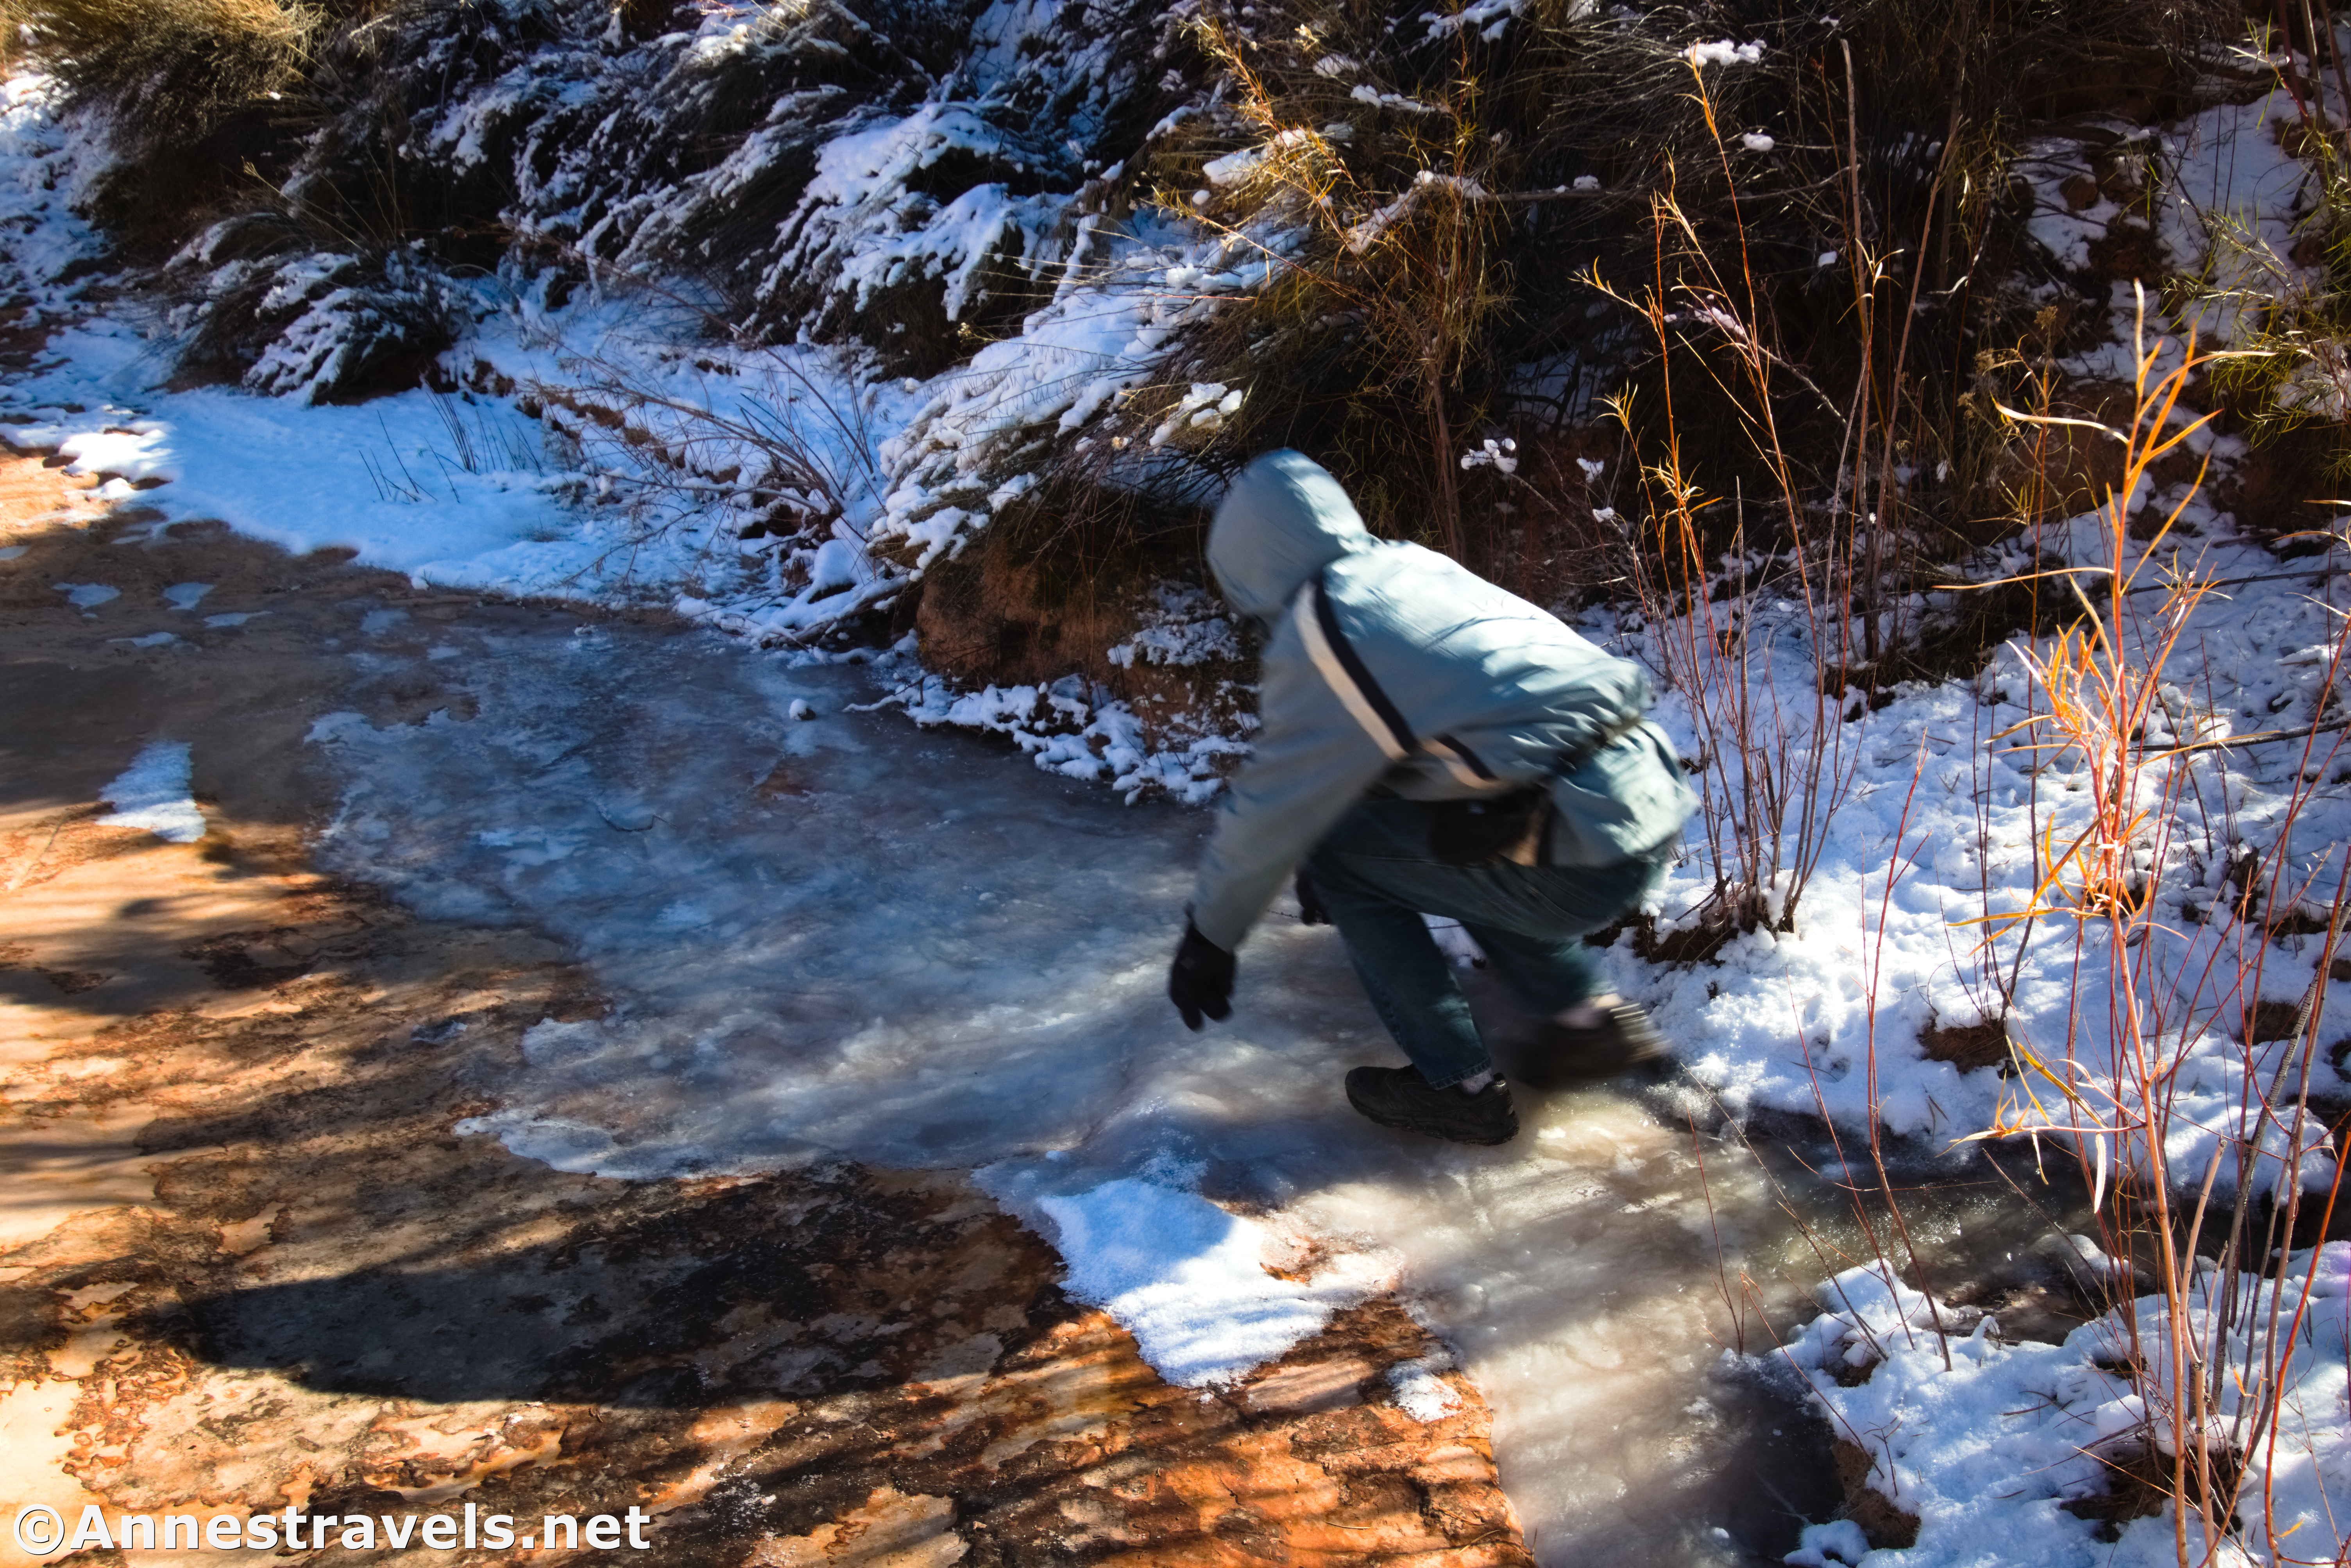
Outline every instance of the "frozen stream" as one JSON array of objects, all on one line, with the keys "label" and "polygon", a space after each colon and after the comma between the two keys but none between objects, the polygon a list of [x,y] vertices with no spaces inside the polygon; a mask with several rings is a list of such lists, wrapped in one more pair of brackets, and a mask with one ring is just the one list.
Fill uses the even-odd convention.
[{"label": "frozen stream", "polygon": [[[1356,989],[1334,935],[1275,915],[1244,951],[1233,1021],[1190,1036],[1161,991],[1206,812],[1125,805],[1103,789],[1051,778],[989,746],[846,708],[879,695],[863,667],[805,668],[702,634],[506,616],[427,627],[372,614],[355,701],[428,668],[473,715],[377,729],[353,714],[323,720],[316,736],[346,781],[326,858],[437,917],[526,923],[571,943],[615,1004],[604,1020],[538,1026],[493,1126],[512,1148],[564,1167],[635,1177],[758,1167],[840,1155],[890,1166],[984,1166],[1030,1194],[1078,1191],[1115,1176],[1176,1171],[1209,1196],[1379,1255],[1495,1404],[1501,1472],[1543,1562],[1771,1562],[1828,1503],[1818,1444],[1784,1404],[1719,1364],[1730,1330],[1717,1254],[1783,1329],[1809,1315],[1801,1292],[1851,1258],[1822,1258],[1799,1231],[1763,1166],[1734,1144],[1693,1136],[1679,1088],[1609,1088],[1522,1099],[1526,1133],[1503,1150],[1465,1150],[1379,1132],[1346,1108],[1339,1080],[1351,1064],[1397,1060]],[[1992,1190],[1974,1186],[1920,1200],[1911,1218],[1929,1237],[1992,1248]],[[1844,1198],[1814,1183],[1789,1189],[1818,1237],[1852,1244]],[[1750,1313],[1748,1349],[1770,1343]]]}]

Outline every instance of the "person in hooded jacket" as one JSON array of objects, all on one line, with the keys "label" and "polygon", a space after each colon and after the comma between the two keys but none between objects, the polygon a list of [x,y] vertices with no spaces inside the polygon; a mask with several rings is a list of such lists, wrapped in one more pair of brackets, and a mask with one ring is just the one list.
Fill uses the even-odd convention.
[{"label": "person in hooded jacket", "polygon": [[1372,1004],[1412,1065],[1354,1068],[1344,1083],[1351,1104],[1374,1123],[1471,1144],[1502,1144],[1519,1129],[1512,1100],[1423,913],[1459,920],[1504,980],[1545,1017],[1543,1055],[1574,1071],[1606,1071],[1660,1054],[1663,1045],[1639,1009],[1601,991],[1597,967],[1581,938],[1635,909],[1656,885],[1695,802],[1668,739],[1644,717],[1654,695],[1639,666],[1604,653],[1553,617],[1432,550],[1373,538],[1335,478],[1309,457],[1285,449],[1256,458],[1234,483],[1211,526],[1208,561],[1227,601],[1263,629],[1259,730],[1252,758],[1237,776],[1200,869],[1168,991],[1188,1028],[1229,1016],[1238,947],[1295,867],[1302,917],[1335,925]]}]

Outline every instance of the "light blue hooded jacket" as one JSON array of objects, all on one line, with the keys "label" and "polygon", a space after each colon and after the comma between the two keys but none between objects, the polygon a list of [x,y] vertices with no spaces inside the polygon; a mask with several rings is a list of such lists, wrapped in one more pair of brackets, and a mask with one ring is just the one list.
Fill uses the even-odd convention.
[{"label": "light blue hooded jacket", "polygon": [[1552,865],[1598,867],[1667,851],[1696,804],[1667,737],[1643,718],[1654,696],[1641,667],[1604,653],[1552,616],[1424,548],[1374,538],[1334,477],[1302,454],[1279,450],[1256,459],[1235,482],[1212,524],[1208,560],[1228,602],[1263,627],[1259,732],[1253,757],[1237,775],[1199,873],[1190,914],[1202,936],[1229,951],[1240,944],[1290,872],[1375,784],[1416,800],[1472,799],[1547,781],[1556,810],[1550,839]]}]

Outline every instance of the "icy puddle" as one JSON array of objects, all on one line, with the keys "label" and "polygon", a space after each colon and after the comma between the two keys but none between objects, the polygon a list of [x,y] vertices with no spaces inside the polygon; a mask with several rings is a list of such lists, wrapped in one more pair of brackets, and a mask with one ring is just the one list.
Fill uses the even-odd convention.
[{"label": "icy puddle", "polygon": [[[883,1165],[967,1166],[1048,1235],[1077,1239],[1102,1216],[1141,1215],[1189,1259],[1191,1284],[1148,1278],[1153,1261],[1088,1253],[1102,1292],[1134,1288],[1207,1376],[1220,1349],[1188,1337],[1168,1288],[1250,1319],[1231,1340],[1251,1354],[1348,1295],[1392,1282],[1451,1344],[1494,1405],[1501,1475],[1543,1562],[1760,1563],[1792,1546],[1797,1516],[1831,1506],[1821,1441],[1774,1396],[1722,1366],[1738,1300],[1750,1351],[1812,1314],[1802,1291],[1855,1258],[1848,1200],[1808,1178],[1783,1200],[1761,1166],[1735,1145],[1695,1136],[1672,1087],[1524,1096],[1525,1133],[1506,1150],[1464,1150],[1381,1133],[1346,1109],[1339,1080],[1351,1064],[1397,1060],[1356,989],[1334,935],[1275,915],[1244,950],[1235,1019],[1197,1037],[1185,1031],[1161,991],[1206,812],[1121,803],[1105,790],[1055,779],[982,743],[848,709],[880,694],[862,667],[801,669],[714,638],[613,624],[569,633],[434,626],[431,639],[388,623],[360,656],[361,691],[393,688],[423,663],[466,691],[473,714],[378,729],[352,714],[323,720],[313,736],[345,779],[344,805],[322,851],[332,868],[385,885],[428,915],[525,923],[573,943],[614,1003],[601,1020],[542,1023],[527,1037],[528,1066],[479,1129],[559,1167],[643,1177],[773,1166],[842,1155]],[[1234,1295],[1207,1265],[1259,1229],[1345,1255],[1300,1287]],[[1976,1187],[1914,1205],[1914,1232],[1985,1248],[1993,1192]],[[1187,1191],[1213,1199],[1248,1229],[1184,1207]]]}]

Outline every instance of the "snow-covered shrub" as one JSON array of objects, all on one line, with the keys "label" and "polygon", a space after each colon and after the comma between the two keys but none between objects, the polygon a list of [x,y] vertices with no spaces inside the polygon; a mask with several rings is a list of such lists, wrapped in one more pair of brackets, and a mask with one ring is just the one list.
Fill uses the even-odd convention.
[{"label": "snow-covered shrub", "polygon": [[1151,724],[1108,689],[1074,674],[1047,685],[995,685],[959,692],[920,673],[912,673],[885,702],[901,708],[918,724],[951,726],[1004,737],[1030,757],[1040,768],[1071,778],[1105,782],[1132,800],[1161,792],[1189,804],[1209,800],[1247,747],[1215,725],[1186,724],[1186,715],[1160,716]]},{"label": "snow-covered shrub", "polygon": [[676,528],[730,538],[749,569],[755,561],[768,600],[755,612],[714,610],[734,630],[783,642],[831,633],[872,609],[887,607],[909,579],[868,551],[862,531],[878,507],[883,481],[875,453],[876,387],[858,384],[854,363],[825,350],[736,349],[615,341],[601,354],[560,356],[560,376],[521,388],[528,407],[566,443],[577,468],[607,495],[632,506],[644,538]]},{"label": "snow-covered shrub", "polygon": [[[825,0],[805,6],[712,4],[653,37],[632,39],[601,4],[533,5],[508,3],[428,11],[405,25],[404,64],[383,67],[391,108],[375,110],[424,180],[436,178],[474,223],[505,225],[517,259],[588,277],[692,280],[716,292],[715,325],[760,338],[789,339],[803,329],[862,339],[902,370],[932,372],[970,353],[968,330],[1001,331],[1032,298],[1039,276],[1065,250],[1081,191],[1101,181],[1167,97],[1158,11],[1135,2],[1045,12],[1003,0]],[[321,180],[349,180],[332,161],[365,152],[365,124],[338,131],[319,159]]]},{"label": "snow-covered shrub", "polygon": [[186,371],[235,380],[257,393],[295,396],[304,402],[331,401],[414,384],[453,339],[452,324],[465,308],[444,280],[402,250],[371,256],[355,252],[298,250],[232,259],[204,271],[201,296],[176,314],[186,339],[182,361]]}]

